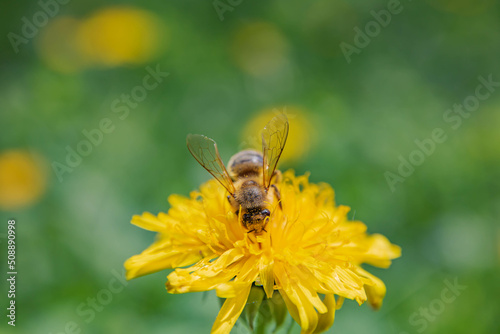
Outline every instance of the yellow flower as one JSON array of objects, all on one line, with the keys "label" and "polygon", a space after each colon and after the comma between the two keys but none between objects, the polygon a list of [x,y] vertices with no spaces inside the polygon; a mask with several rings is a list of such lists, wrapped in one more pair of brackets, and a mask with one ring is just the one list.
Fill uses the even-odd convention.
[{"label": "yellow flower", "polygon": [[96,63],[111,66],[116,66],[126,64],[136,64],[145,63],[155,56],[159,48],[159,44],[163,42],[163,38],[164,28],[155,14],[147,11],[132,7],[119,7],[113,7],[105,8],[95,13],[90,17],[82,22],[77,39],[83,53],[87,58],[96,62]]},{"label": "yellow flower", "polygon": [[301,325],[302,333],[317,333],[327,330],[333,323],[335,310],[341,306],[344,298],[353,299],[360,304],[367,300],[375,308],[380,308],[386,289],[382,281],[361,268],[362,262],[381,267],[388,267],[393,259],[400,256],[400,247],[391,244],[383,235],[366,235],[366,225],[360,222],[347,220],[348,206],[335,206],[333,189],[327,184],[310,184],[307,176],[295,176],[293,171],[287,171],[278,185],[281,193],[282,209],[275,202],[271,204],[272,212],[264,234],[257,236],[248,232],[239,222],[226,198],[226,190],[215,180],[208,181],[197,191],[192,192],[188,198],[172,194],[169,199],[171,207],[167,214],[161,212],[157,217],[149,213],[133,217],[132,223],[146,229],[159,232],[157,241],[142,253],[126,260],[127,279],[133,278],[167,268],[177,268],[167,276],[167,292],[176,293],[215,290],[218,296],[226,299],[213,325],[212,333],[229,333],[243,310],[253,284],[262,286],[268,299],[276,292],[280,294],[294,320]]},{"label": "yellow flower", "polygon": [[25,150],[16,150],[12,149],[0,153],[0,210],[17,210],[31,205],[40,199],[45,192],[47,187],[47,180],[48,174],[46,161],[41,155]]},{"label": "yellow flower", "polygon": [[76,72],[94,66],[107,66],[111,67],[124,65],[145,63],[150,61],[162,51],[168,43],[167,32],[166,28],[158,17],[154,13],[134,7],[122,6],[113,6],[100,9],[87,18],[81,20],[67,16],[54,18],[42,32],[37,42],[37,50],[40,56],[47,66],[57,71],[68,73]]}]

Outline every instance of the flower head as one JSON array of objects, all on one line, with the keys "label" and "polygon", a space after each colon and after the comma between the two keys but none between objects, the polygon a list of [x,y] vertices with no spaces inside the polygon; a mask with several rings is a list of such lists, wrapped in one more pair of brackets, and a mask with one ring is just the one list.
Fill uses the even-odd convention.
[{"label": "flower head", "polygon": [[167,214],[161,212],[157,217],[149,213],[133,217],[132,223],[149,230],[159,232],[157,241],[142,253],[128,259],[125,265],[129,279],[167,268],[176,268],[168,275],[166,284],[168,292],[175,293],[215,290],[218,296],[226,299],[212,328],[212,333],[229,333],[246,304],[252,285],[262,286],[268,299],[275,293],[280,294],[294,320],[301,325],[302,333],[317,333],[327,330],[333,323],[335,310],[341,306],[344,298],[353,299],[360,304],[367,300],[375,308],[380,308],[386,289],[382,281],[361,268],[362,262],[385,268],[391,264],[391,260],[400,256],[400,247],[391,244],[383,235],[366,235],[366,225],[360,222],[347,220],[348,206],[335,206],[333,190],[328,184],[309,184],[307,176],[295,176],[292,171],[287,171],[278,186],[281,194],[282,209],[277,203],[271,203],[272,211],[265,232],[260,235],[249,233],[241,224],[226,198],[226,190],[215,180],[208,181],[197,191],[192,192],[189,198],[173,195],[169,197],[171,207]]}]

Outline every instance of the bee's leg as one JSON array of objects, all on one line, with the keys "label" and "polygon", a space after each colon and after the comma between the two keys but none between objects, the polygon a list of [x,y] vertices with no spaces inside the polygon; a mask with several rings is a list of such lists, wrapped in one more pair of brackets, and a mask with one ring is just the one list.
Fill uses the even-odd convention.
[{"label": "bee's leg", "polygon": [[280,209],[282,209],[281,196],[279,191],[276,185],[277,184],[272,184],[271,187],[273,187],[274,191],[274,193],[278,201]]},{"label": "bee's leg", "polygon": [[240,207],[236,201],[235,197],[233,196],[235,195],[228,195],[227,198],[228,201],[231,206],[235,209],[241,208]]},{"label": "bee's leg", "polygon": [[276,185],[276,183],[281,183],[282,179],[282,174],[280,170],[275,170],[272,176],[271,180],[273,181],[271,185],[274,189],[274,192],[279,204],[280,208],[281,209],[282,209],[281,198],[280,193]]},{"label": "bee's leg", "polygon": [[269,217],[267,217],[264,222],[262,229],[263,231],[267,232],[267,230],[265,228],[269,222]]}]

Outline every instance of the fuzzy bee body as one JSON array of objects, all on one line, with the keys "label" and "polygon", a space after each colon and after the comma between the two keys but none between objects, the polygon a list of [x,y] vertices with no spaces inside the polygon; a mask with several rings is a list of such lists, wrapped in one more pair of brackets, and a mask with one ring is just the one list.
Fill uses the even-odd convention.
[{"label": "fuzzy bee body", "polygon": [[240,178],[243,178],[253,176],[258,176],[262,171],[263,161],[263,157],[262,153],[255,150],[245,150],[237,153],[230,158],[228,165],[228,171],[231,178],[234,182]]},{"label": "fuzzy bee body", "polygon": [[276,183],[280,182],[281,174],[276,168],[278,161],[284,147],[288,133],[288,122],[287,117],[283,114],[275,117],[267,124],[262,133],[263,153],[253,150],[241,151],[232,156],[229,162],[227,171],[221,159],[215,141],[205,136],[199,135],[188,135],[187,140],[188,149],[198,162],[220,182],[229,192],[228,200],[235,212],[241,219],[241,223],[249,232],[254,232],[258,235],[266,231],[265,227],[271,214],[270,205],[273,201],[273,197],[277,199],[281,208],[280,195]]}]

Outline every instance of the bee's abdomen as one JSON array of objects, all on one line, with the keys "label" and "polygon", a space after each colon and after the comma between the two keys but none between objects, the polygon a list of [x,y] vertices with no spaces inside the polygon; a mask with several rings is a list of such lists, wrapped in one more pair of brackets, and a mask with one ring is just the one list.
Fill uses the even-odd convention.
[{"label": "bee's abdomen", "polygon": [[249,176],[258,175],[262,169],[263,163],[263,157],[261,153],[257,151],[253,150],[244,150],[232,156],[228,164],[229,173],[232,178],[236,179],[239,177],[245,177]]}]

